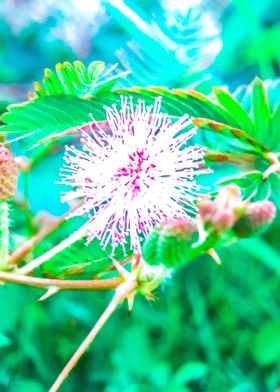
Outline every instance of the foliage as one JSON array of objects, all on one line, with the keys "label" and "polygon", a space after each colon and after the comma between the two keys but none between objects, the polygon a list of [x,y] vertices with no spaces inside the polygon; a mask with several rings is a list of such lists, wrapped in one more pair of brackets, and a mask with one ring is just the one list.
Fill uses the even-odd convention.
[{"label": "foliage", "polygon": [[[207,79],[213,79],[213,75],[207,75],[207,68],[214,58],[216,53],[219,49],[220,43],[215,23],[197,8],[187,4],[181,8],[177,9],[167,2],[157,8],[153,7],[154,17],[142,7],[133,4],[129,6],[123,2],[108,1],[109,10],[117,22],[121,24],[130,34],[131,40],[126,47],[117,50],[117,55],[124,68],[131,71],[126,84],[141,86],[154,85],[161,85],[169,88],[189,86],[195,84],[197,88],[207,89]],[[155,25],[154,18],[158,21]]]},{"label": "foliage", "polygon": [[95,95],[99,92],[109,90],[117,83],[119,79],[126,75],[126,73],[120,74],[104,81],[107,75],[113,71],[117,64],[112,67],[104,73],[105,63],[101,61],[94,61],[86,68],[84,64],[80,61],[75,61],[74,64],[67,62],[56,65],[56,75],[49,69],[45,69],[43,81],[44,88],[40,83],[36,82],[34,84],[34,93],[29,96],[32,98],[36,98],[43,97],[47,95],[71,95],[87,97]]}]

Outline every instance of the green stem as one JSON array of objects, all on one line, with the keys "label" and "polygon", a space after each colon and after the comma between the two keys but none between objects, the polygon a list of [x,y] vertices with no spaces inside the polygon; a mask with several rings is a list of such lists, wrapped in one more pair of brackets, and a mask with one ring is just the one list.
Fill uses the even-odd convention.
[{"label": "green stem", "polygon": [[9,252],[8,254],[9,246],[9,220],[8,215],[9,209],[7,201],[1,200],[0,203],[0,270],[4,270],[8,265],[8,258]]},{"label": "green stem", "polygon": [[54,279],[33,277],[22,275],[18,275],[14,273],[4,272],[0,271],[0,282],[4,282],[27,286],[35,288],[48,289],[52,288],[56,288],[60,290],[100,290],[106,290],[115,289],[123,283],[123,278],[114,277],[106,279],[79,280],[72,280]]},{"label": "green stem", "polygon": [[189,256],[189,260],[192,260],[203,254],[205,254],[209,249],[213,248],[218,245],[216,244],[218,243],[217,239],[213,238],[213,236],[209,235],[204,241],[199,243],[192,248]]}]

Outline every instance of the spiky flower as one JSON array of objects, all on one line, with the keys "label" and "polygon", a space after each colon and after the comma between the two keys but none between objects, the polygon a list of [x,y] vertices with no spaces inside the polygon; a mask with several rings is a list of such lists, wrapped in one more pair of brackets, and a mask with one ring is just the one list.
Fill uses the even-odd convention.
[{"label": "spiky flower", "polygon": [[[104,246],[111,243],[114,250],[117,245],[129,242],[132,249],[139,251],[141,238],[146,237],[155,225],[168,219],[185,218],[190,209],[195,210],[194,201],[197,197],[201,188],[193,177],[210,171],[203,166],[204,149],[196,145],[189,145],[189,140],[197,131],[191,125],[187,115],[175,120],[166,114],[160,112],[161,98],[155,99],[154,105],[146,106],[144,101],[139,100],[136,106],[131,98],[122,97],[120,111],[116,106],[106,107],[107,121],[106,128],[101,128],[94,119],[89,125],[81,129],[82,135],[81,141],[82,150],[73,147],[66,147],[65,159],[66,163],[62,169],[62,183],[72,186],[74,190],[64,193],[62,200],[67,201],[80,197],[84,199],[83,205],[76,210],[74,215],[89,214],[89,219],[85,226],[89,242],[95,237],[100,239]],[[183,130],[188,126],[189,130]]]}]

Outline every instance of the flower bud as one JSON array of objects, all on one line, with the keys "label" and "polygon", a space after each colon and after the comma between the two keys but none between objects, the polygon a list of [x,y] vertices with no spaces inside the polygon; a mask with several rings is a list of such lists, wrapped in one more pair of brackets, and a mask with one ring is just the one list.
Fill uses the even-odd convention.
[{"label": "flower bud", "polygon": [[16,192],[17,176],[16,163],[14,158],[10,151],[0,142],[0,200],[6,200],[13,196]]},{"label": "flower bud", "polygon": [[241,195],[241,191],[239,187],[234,184],[222,188],[216,196],[214,200],[204,197],[200,199],[198,205],[198,209],[201,221],[206,231],[214,233],[215,235],[229,231],[234,225],[238,218],[241,210],[242,211],[245,204],[242,200]]},{"label": "flower bud", "polygon": [[149,237],[145,240],[142,251],[143,259],[150,265],[163,265],[168,268],[174,268],[179,267],[188,262],[188,258],[191,248],[192,237],[196,229],[194,223],[189,219],[180,218],[180,219],[171,220],[167,221],[155,228]]},{"label": "flower bud", "polygon": [[260,201],[249,204],[244,214],[236,223],[234,227],[236,234],[240,237],[247,237],[254,234],[261,228],[270,223],[274,220],[276,213],[276,208],[274,204],[270,201],[264,200],[265,201]]},{"label": "flower bud", "polygon": [[213,216],[211,220],[211,224],[215,232],[225,232],[229,230],[234,224],[236,220],[235,212],[229,209],[225,209],[227,210],[217,210]]},{"label": "flower bud", "polygon": [[211,216],[215,207],[215,205],[213,201],[212,201],[207,197],[203,197],[199,200],[198,205],[198,210],[201,218],[203,222],[209,221],[211,218]]}]

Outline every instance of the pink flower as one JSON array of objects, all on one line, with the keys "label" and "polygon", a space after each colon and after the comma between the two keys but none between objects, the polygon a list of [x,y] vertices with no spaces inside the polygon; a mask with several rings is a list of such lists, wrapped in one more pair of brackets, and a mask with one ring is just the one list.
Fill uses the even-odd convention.
[{"label": "pink flower", "polygon": [[[89,125],[90,133],[82,130],[82,150],[73,147],[66,147],[65,164],[61,171],[62,183],[71,186],[74,190],[64,193],[62,200],[67,201],[81,197],[84,201],[83,205],[76,210],[73,215],[89,214],[89,219],[84,228],[90,241],[97,236],[104,246],[111,244],[114,251],[118,244],[124,246],[128,242],[134,251],[140,251],[140,240],[149,234],[154,226],[166,220],[186,217],[189,210],[195,211],[194,202],[199,195],[200,187],[193,177],[210,171],[203,167],[204,149],[196,145],[189,145],[189,140],[196,132],[186,115],[176,120],[165,114],[160,112],[161,98],[155,99],[154,105],[146,106],[144,101],[139,101],[135,107],[132,98],[121,97],[121,110],[114,106],[105,108],[109,128],[103,129],[94,120]],[[188,126],[191,130],[183,131]]]}]

